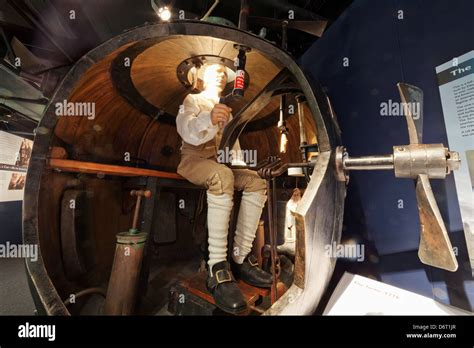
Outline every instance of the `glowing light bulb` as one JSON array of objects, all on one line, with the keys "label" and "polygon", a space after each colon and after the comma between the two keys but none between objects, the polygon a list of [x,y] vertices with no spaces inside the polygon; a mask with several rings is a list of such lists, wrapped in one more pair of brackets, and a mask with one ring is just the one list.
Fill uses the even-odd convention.
[{"label": "glowing light bulb", "polygon": [[287,145],[288,142],[288,138],[286,132],[282,132],[281,134],[280,143],[280,153],[286,153]]},{"label": "glowing light bulb", "polygon": [[171,12],[166,6],[164,7],[159,8],[158,13],[159,16],[161,20],[165,21],[169,21],[171,17]]}]

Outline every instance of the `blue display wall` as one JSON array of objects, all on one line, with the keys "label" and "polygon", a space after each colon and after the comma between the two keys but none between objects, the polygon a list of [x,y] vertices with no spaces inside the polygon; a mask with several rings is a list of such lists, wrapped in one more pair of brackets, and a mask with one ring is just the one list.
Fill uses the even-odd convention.
[{"label": "blue display wall", "polygon": [[[408,136],[405,117],[381,116],[381,103],[400,100],[396,86],[397,82],[406,82],[422,88],[424,92],[424,127],[423,142],[448,144],[435,70],[435,67],[474,49],[474,1],[466,0],[445,1],[409,0],[400,1],[356,0],[350,7],[302,57],[300,63],[311,79],[317,80],[325,88],[333,103],[342,131],[343,142],[351,156],[391,153],[393,145],[408,144]],[[445,180],[432,180],[433,189],[452,241],[458,252],[459,270],[454,274],[422,265],[416,256],[419,240],[419,221],[413,180],[395,178],[392,171],[352,172],[346,207],[348,216],[359,216],[357,223],[352,219],[347,222],[345,232],[359,234],[366,237],[373,247],[377,256],[376,266],[379,278],[385,282],[411,290],[466,309],[472,308],[474,301],[474,288],[454,182],[452,174]]]}]

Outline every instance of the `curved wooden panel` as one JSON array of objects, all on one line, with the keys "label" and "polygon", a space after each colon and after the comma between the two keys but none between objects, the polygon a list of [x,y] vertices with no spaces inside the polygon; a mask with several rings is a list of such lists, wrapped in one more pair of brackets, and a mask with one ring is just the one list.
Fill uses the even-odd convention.
[{"label": "curved wooden panel", "polygon": [[[306,112],[308,141],[313,137],[311,130],[316,122],[322,152],[327,157],[337,142],[330,117],[323,106],[323,95],[314,90],[295,62],[284,52],[270,43],[254,35],[236,29],[200,22],[187,21],[175,23],[162,23],[143,26],[122,34],[90,52],[76,63],[54,95],[41,120],[39,127],[43,131],[36,134],[25,187],[23,219],[24,244],[41,244],[41,251],[38,262],[26,261],[28,273],[34,285],[32,289],[40,300],[37,304],[46,314],[69,314],[61,299],[83,287],[100,284],[107,272],[113,257],[115,234],[129,228],[133,204],[130,200],[130,195],[123,192],[125,187],[123,178],[108,178],[104,180],[90,174],[78,174],[56,173],[46,166],[50,146],[62,146],[67,150],[71,160],[89,161],[101,164],[123,161],[124,152],[130,152],[130,156],[145,159],[150,165],[175,168],[179,160],[180,140],[173,125],[158,122],[129,104],[124,96],[118,92],[111,78],[111,66],[117,56],[135,44],[159,38],[160,42],[183,36],[209,36],[216,40],[234,41],[251,46],[254,52],[265,52],[264,57],[275,66],[286,67],[300,86],[307,99],[314,118]],[[81,184],[91,200],[88,232],[94,237],[96,269],[87,278],[73,283],[66,278],[62,267],[59,234],[59,200],[64,189]],[[268,128],[242,134],[241,141],[244,148],[256,149],[260,160],[278,151],[279,133],[276,124],[270,123]],[[92,103],[95,107],[95,116],[92,120],[85,117],[56,116],[54,105],[72,101]],[[328,200],[316,205],[321,209],[315,215],[326,222],[324,234],[330,236],[341,229],[332,222],[342,217],[325,213],[341,203]],[[286,160],[299,161],[298,121],[295,113],[286,120],[289,131],[289,145]],[[320,183],[320,176],[328,172],[329,161],[318,160],[320,173],[313,174]],[[229,45],[211,47],[211,53],[231,51]],[[249,67],[255,70],[259,77],[264,75],[266,67],[253,68],[249,61]],[[195,48],[198,53],[206,48],[200,41]],[[317,237],[317,230],[309,230],[308,236]],[[329,274],[331,270],[323,266],[324,274]],[[280,100],[276,98],[271,102],[278,106]],[[315,265],[315,272],[320,272],[320,265]],[[307,312],[309,307],[303,307],[299,311]],[[156,89],[156,85],[150,84],[149,89]]]},{"label": "curved wooden panel", "polygon": [[[226,59],[234,60],[238,52],[233,46],[233,42],[204,36],[180,36],[160,41],[144,51],[135,58],[131,70],[131,76],[133,83],[142,96],[149,102],[169,114],[176,115],[179,107],[188,92],[177,78],[177,67],[181,62],[194,56],[203,55],[217,55]],[[232,104],[236,108],[240,108],[253,98],[281,69],[258,51],[253,50],[247,54],[246,69],[250,77],[250,84],[242,100]],[[278,101],[274,101],[258,115],[257,119],[275,111],[278,107]]]},{"label": "curved wooden panel", "polygon": [[[75,159],[110,162],[124,162],[126,155],[142,163],[173,171],[180,161],[179,151],[181,140],[174,126],[154,120],[130,105],[118,92],[111,78],[110,70],[114,60],[137,45],[129,44],[118,49],[91,67],[79,80],[67,102],[80,102],[93,103],[95,107],[95,116],[93,120],[82,116],[59,116],[54,135],[67,144],[72,145],[73,151],[70,155]],[[131,77],[138,90],[147,100],[158,108],[172,115],[176,115],[180,104],[188,92],[177,78],[176,68],[180,62],[194,55],[210,54],[219,55],[232,60],[236,53],[232,42],[204,36],[176,36],[160,40],[146,49],[132,61]],[[241,137],[246,148],[259,150],[259,161],[268,156],[277,154],[280,135],[276,126],[279,106],[279,97],[274,97],[270,104],[265,107],[256,118],[273,115],[271,126],[264,130],[256,131],[254,135],[243,133]],[[253,98],[281,69],[257,50],[248,53],[246,68],[250,75],[250,84],[243,99],[231,105],[236,111]],[[284,160],[298,161],[300,157],[299,152],[299,132],[296,112],[287,119],[290,143],[287,154],[282,155]],[[315,141],[315,122],[306,106],[306,117],[308,140]]]}]

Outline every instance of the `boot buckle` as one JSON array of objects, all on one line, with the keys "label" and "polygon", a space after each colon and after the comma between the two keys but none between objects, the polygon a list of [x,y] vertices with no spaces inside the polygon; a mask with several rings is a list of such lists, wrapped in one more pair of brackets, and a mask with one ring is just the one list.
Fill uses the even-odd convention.
[{"label": "boot buckle", "polygon": [[248,263],[252,266],[254,267],[258,266],[258,262],[257,258],[253,255],[250,255],[247,259]]},{"label": "boot buckle", "polygon": [[222,270],[218,270],[215,274],[217,284],[219,284],[227,282],[232,281],[232,279],[231,275],[229,271],[224,269],[220,269]]}]

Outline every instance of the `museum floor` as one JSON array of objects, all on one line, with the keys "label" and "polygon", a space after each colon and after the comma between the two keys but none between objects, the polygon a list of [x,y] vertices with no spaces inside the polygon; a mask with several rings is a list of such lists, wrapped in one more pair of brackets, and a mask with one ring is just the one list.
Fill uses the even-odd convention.
[{"label": "museum floor", "polygon": [[35,315],[35,309],[34,305],[27,282],[24,259],[4,258],[0,260],[0,272],[2,281],[2,285],[0,288],[0,315]]}]

